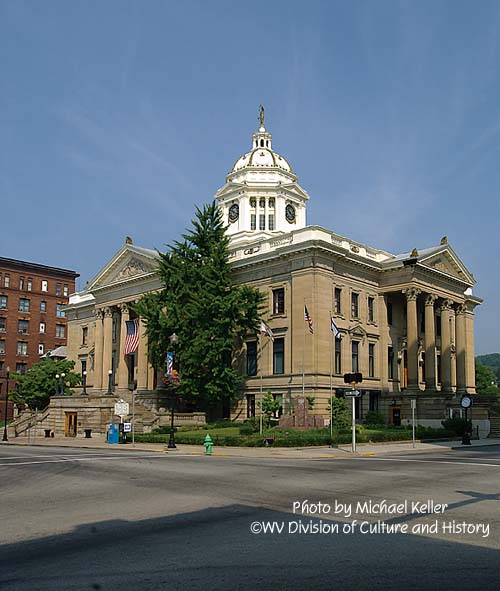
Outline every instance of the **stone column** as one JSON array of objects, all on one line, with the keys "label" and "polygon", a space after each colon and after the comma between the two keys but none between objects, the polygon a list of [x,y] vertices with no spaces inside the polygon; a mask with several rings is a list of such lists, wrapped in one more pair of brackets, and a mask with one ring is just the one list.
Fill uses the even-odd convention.
[{"label": "stone column", "polygon": [[467,309],[465,304],[459,304],[456,309],[456,364],[457,386],[457,393],[462,394],[466,393],[467,380],[466,379],[466,336],[465,317]]},{"label": "stone column", "polygon": [[102,378],[103,356],[103,309],[96,309],[95,335],[94,342],[94,357],[93,380],[92,385],[94,389],[98,390],[102,389]]},{"label": "stone column", "polygon": [[408,366],[408,389],[415,390],[419,390],[418,359],[418,329],[417,306],[417,300],[420,290],[412,287],[404,291],[407,301],[407,344]]},{"label": "stone column", "polygon": [[430,293],[425,300],[425,376],[426,390],[436,390],[437,381],[436,360],[435,320],[434,304],[438,296]]},{"label": "stone column", "polygon": [[478,301],[467,300],[465,303],[466,308],[465,319],[465,335],[466,347],[465,351],[466,391],[472,394],[476,394],[475,383],[475,352],[474,329],[474,308],[478,305]]},{"label": "stone column", "polygon": [[442,302],[440,306],[441,312],[441,392],[451,392],[451,329],[450,324],[452,300],[447,299]]},{"label": "stone column", "polygon": [[148,390],[148,343],[146,333],[146,329],[144,321],[141,319],[139,323],[139,341],[137,367],[137,390]]},{"label": "stone column", "polygon": [[128,305],[126,303],[119,305],[121,313],[120,341],[118,349],[118,388],[123,389],[128,389],[128,382],[129,372],[126,358],[124,354],[125,344],[127,331],[126,324],[130,317]]},{"label": "stone column", "polygon": [[104,311],[103,330],[104,334],[103,339],[103,350],[102,373],[102,389],[107,390],[109,381],[108,372],[112,367],[112,331],[113,313],[112,308],[106,307]]}]

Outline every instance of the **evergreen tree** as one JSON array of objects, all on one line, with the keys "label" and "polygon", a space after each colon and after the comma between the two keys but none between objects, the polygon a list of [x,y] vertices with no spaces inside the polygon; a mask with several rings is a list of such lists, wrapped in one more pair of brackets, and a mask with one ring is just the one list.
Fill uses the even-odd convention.
[{"label": "evergreen tree", "polygon": [[[232,400],[237,394],[243,378],[232,365],[233,353],[240,349],[247,333],[256,333],[258,328],[259,310],[263,297],[259,291],[248,286],[235,285],[228,262],[229,242],[219,209],[214,202],[196,211],[196,218],[187,234],[182,235],[183,240],[174,242],[165,253],[160,253],[158,272],[163,288],[160,292],[146,294],[136,306],[136,311],[145,319],[152,363],[157,368],[165,367],[166,351],[174,351],[174,364],[180,373],[179,394],[185,399],[195,403],[198,407],[207,409],[216,407],[220,402]],[[169,339],[174,332],[179,338],[174,350]]]}]

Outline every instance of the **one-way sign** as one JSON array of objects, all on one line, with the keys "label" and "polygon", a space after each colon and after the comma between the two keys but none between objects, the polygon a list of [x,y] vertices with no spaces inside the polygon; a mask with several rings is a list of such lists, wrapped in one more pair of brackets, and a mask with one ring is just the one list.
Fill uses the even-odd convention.
[{"label": "one-way sign", "polygon": [[358,390],[353,389],[351,390],[345,390],[344,392],[344,396],[347,397],[361,397],[362,393]]}]

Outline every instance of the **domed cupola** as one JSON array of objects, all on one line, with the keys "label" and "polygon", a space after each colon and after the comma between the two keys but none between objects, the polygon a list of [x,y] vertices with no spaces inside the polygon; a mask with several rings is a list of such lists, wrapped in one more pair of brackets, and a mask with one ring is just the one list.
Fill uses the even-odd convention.
[{"label": "domed cupola", "polygon": [[249,242],[301,228],[306,225],[306,202],[309,198],[307,194],[300,186],[289,162],[282,156],[272,150],[272,135],[266,130],[264,118],[264,109],[261,104],[259,116],[260,127],[252,136],[252,149],[237,160],[226,178],[226,184],[218,190],[215,196],[222,208],[232,242]]}]

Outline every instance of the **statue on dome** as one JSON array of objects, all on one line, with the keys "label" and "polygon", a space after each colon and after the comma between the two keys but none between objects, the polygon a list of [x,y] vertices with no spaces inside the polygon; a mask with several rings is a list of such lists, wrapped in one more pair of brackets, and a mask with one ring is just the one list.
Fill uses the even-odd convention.
[{"label": "statue on dome", "polygon": [[260,125],[263,126],[264,126],[264,108],[262,104],[261,103],[260,108],[259,117]]}]

